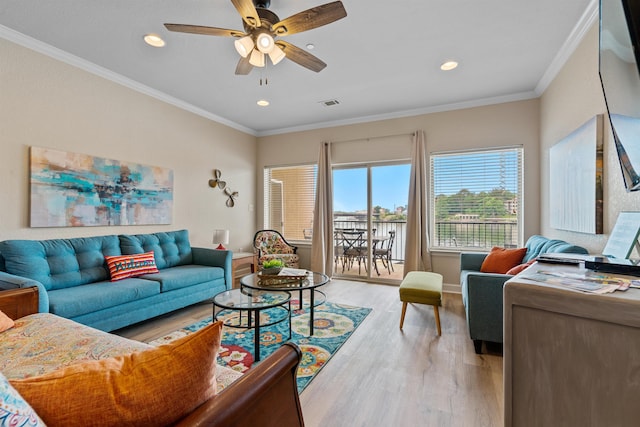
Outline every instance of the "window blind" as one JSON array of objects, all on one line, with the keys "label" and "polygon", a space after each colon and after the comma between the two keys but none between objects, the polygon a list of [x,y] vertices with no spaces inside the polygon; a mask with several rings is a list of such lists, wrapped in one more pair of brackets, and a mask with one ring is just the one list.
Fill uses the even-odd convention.
[{"label": "window blind", "polygon": [[521,243],[522,157],[522,147],[514,147],[450,153],[434,153],[430,157],[431,183],[430,207],[432,223],[431,232],[431,247],[450,249],[468,248],[489,249],[494,246],[509,247],[519,247]]},{"label": "window blind", "polygon": [[286,240],[302,240],[309,237],[313,224],[313,217],[317,169],[317,165],[302,165],[286,167],[269,167],[264,169],[264,228],[269,229],[274,229],[282,233]]}]

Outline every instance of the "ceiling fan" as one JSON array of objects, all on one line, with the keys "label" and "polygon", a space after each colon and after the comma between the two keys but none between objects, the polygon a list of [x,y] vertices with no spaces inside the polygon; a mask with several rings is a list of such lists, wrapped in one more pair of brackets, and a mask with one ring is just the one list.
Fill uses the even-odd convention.
[{"label": "ceiling fan", "polygon": [[170,31],[206,35],[236,37],[235,46],[241,57],[236,67],[235,74],[240,75],[246,75],[255,67],[265,67],[267,55],[274,65],[286,57],[296,63],[317,73],[328,65],[315,56],[296,46],[276,38],[317,28],[344,18],[347,14],[341,1],[335,1],[300,12],[282,20],[274,13],[269,10],[270,0],[230,0],[243,18],[244,31],[196,25],[165,23],[165,27]]}]

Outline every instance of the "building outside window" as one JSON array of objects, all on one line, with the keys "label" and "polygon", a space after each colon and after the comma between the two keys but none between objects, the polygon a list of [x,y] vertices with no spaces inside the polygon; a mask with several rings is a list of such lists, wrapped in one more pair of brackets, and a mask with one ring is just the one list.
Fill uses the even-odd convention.
[{"label": "building outside window", "polygon": [[317,170],[317,165],[299,165],[286,167],[268,167],[264,169],[264,228],[277,230],[288,240],[307,240],[311,238],[311,232],[313,225],[313,216]]},{"label": "building outside window", "polygon": [[432,249],[456,250],[488,250],[495,246],[506,247],[522,247],[522,213],[520,208],[522,197],[522,163],[523,151],[522,147],[504,148],[431,154],[430,171],[431,195],[430,193],[431,245]]}]

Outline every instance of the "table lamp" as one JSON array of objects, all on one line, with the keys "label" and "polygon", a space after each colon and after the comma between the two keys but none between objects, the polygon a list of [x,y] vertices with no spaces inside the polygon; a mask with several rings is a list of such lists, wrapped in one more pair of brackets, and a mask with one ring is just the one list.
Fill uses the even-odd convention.
[{"label": "table lamp", "polygon": [[229,242],[229,230],[221,229],[218,229],[214,230],[213,238],[213,242],[214,244],[218,243],[218,245],[215,249],[222,250],[226,250],[226,249],[223,244],[228,244]]}]

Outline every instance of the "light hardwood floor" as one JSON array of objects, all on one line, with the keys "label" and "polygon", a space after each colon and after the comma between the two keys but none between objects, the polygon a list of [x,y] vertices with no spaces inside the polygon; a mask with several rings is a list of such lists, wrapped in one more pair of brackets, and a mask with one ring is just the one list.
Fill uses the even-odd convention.
[{"label": "light hardwood floor", "polygon": [[[445,293],[441,310],[442,336],[437,337],[432,307],[413,304],[408,307],[403,330],[399,329],[401,305],[397,287],[342,280],[334,280],[323,288],[329,301],[373,308],[369,316],[300,395],[307,427],[322,426],[336,427],[345,426],[471,426],[503,426],[503,386],[502,357],[498,349],[486,354],[476,355],[469,337],[460,294]],[[204,303],[116,332],[121,335],[144,341],[156,338],[211,314],[211,304]]]}]

